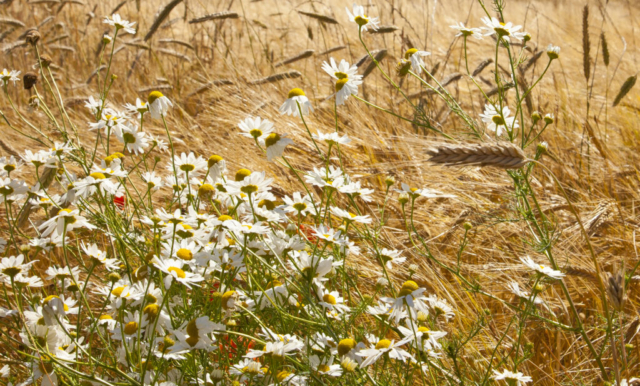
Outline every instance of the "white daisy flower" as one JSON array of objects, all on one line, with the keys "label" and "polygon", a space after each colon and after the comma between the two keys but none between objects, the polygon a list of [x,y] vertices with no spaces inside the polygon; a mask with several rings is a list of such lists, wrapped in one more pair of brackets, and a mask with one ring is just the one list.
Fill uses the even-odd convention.
[{"label": "white daisy flower", "polygon": [[353,3],[353,12],[352,14],[347,7],[346,10],[350,21],[355,22],[363,31],[367,31],[369,27],[374,30],[377,30],[379,25],[379,21],[377,17],[370,18],[365,14],[363,6]]},{"label": "white daisy flower", "polygon": [[313,134],[312,137],[316,140],[325,142],[329,145],[333,145],[337,144],[342,145],[346,145],[350,143],[351,139],[346,135],[340,136],[337,132],[333,132],[326,134],[324,134],[318,130],[317,134]]},{"label": "white daisy flower", "polygon": [[5,68],[1,73],[0,71],[0,80],[2,80],[4,86],[6,86],[10,80],[15,85],[16,82],[20,80],[19,76],[21,72],[19,71],[13,70],[9,71]]},{"label": "white daisy flower", "polygon": [[430,52],[424,51],[420,51],[415,48],[410,48],[405,52],[404,59],[411,62],[411,67],[414,73],[419,74],[422,72],[422,68],[425,64],[422,58],[430,55]]},{"label": "white daisy flower", "polygon": [[142,173],[141,177],[147,184],[147,188],[152,191],[156,191],[160,189],[163,185],[162,178],[158,176],[152,171],[153,172],[148,172]]},{"label": "white daisy flower", "polygon": [[105,17],[103,23],[108,24],[114,27],[118,30],[122,29],[123,31],[134,35],[137,31],[133,28],[136,23],[127,21],[122,19],[119,14],[114,14],[110,17]]},{"label": "white daisy flower", "polygon": [[465,27],[464,23],[460,22],[457,24],[451,25],[450,28],[452,28],[458,31],[456,35],[456,37],[460,36],[469,37],[473,37],[478,40],[482,40],[483,36],[480,28]]},{"label": "white daisy flower", "polygon": [[336,207],[331,207],[331,213],[340,218],[344,221],[348,223],[353,222],[364,224],[369,224],[373,222],[369,215],[357,215],[353,213],[346,211]]},{"label": "white daisy flower", "polygon": [[317,372],[321,375],[326,375],[332,377],[340,377],[342,374],[342,370],[341,365],[337,364],[333,364],[334,360],[334,355],[325,360],[321,360],[317,355],[312,355],[309,359],[309,363],[312,369]]},{"label": "white daisy flower", "polygon": [[415,360],[411,354],[405,350],[399,347],[411,341],[413,337],[406,337],[398,342],[392,340],[384,339],[379,340],[368,349],[360,350],[356,355],[366,358],[362,363],[360,367],[365,367],[376,362],[381,357],[386,354],[391,359],[400,360],[404,363],[407,359],[411,360]]},{"label": "white daisy flower", "polygon": [[149,145],[147,135],[143,132],[139,132],[137,127],[133,125],[127,125],[122,127],[122,130],[118,133],[116,133],[117,138],[124,144],[126,149],[130,152],[137,154],[142,154]]},{"label": "white daisy flower", "polygon": [[502,373],[494,370],[494,375],[492,378],[497,381],[501,380],[505,380],[509,386],[522,386],[531,381],[533,380],[530,376],[526,376],[522,373],[518,372],[513,372],[505,369]]},{"label": "white daisy flower", "polygon": [[349,307],[344,304],[344,298],[340,296],[337,291],[326,291],[324,288],[320,287],[318,293],[318,297],[322,300],[318,303],[329,311],[334,311],[338,313],[344,313],[349,311]]},{"label": "white daisy flower", "polygon": [[384,247],[379,253],[379,257],[388,269],[392,269],[394,264],[398,265],[403,263],[406,261],[406,257],[401,257],[401,251],[395,250],[391,250]]},{"label": "white daisy flower", "polygon": [[518,32],[523,26],[514,26],[511,22],[505,23],[500,22],[497,18],[493,17],[484,17],[481,19],[485,24],[485,36],[489,36],[495,34],[500,38],[501,37],[508,42],[510,41],[510,37],[520,40],[524,39],[525,32]]},{"label": "white daisy flower", "polygon": [[84,227],[90,230],[96,228],[94,225],[90,224],[86,218],[80,215],[78,210],[65,209],[61,209],[56,216],[55,216],[41,224],[39,228],[42,232],[42,236],[45,237],[49,235],[62,235],[66,227],[66,231],[69,232],[75,229]]},{"label": "white daisy flower", "polygon": [[151,261],[154,266],[165,273],[166,275],[164,279],[165,288],[168,289],[174,280],[181,284],[185,285],[188,289],[193,285],[197,285],[196,283],[203,281],[204,279],[201,275],[190,272],[186,272],[182,269],[185,263],[181,260],[171,259],[162,260],[155,256]]},{"label": "white daisy flower", "polygon": [[3,257],[0,261],[0,273],[10,278],[14,278],[17,274],[23,274],[27,273],[30,268],[37,260],[25,263],[24,260],[24,255],[21,254],[17,256]]},{"label": "white daisy flower", "polygon": [[259,117],[248,117],[241,121],[238,126],[242,132],[240,134],[246,137],[253,138],[259,140],[263,140],[270,134],[274,131],[272,122],[266,119],[262,119]]},{"label": "white daisy flower", "polygon": [[300,109],[304,117],[313,111],[313,107],[302,89],[298,88],[294,88],[289,92],[288,97],[282,105],[279,110],[281,114],[285,114],[294,116],[300,116]]},{"label": "white daisy flower", "polygon": [[125,107],[130,113],[137,114],[137,119],[141,120],[145,113],[149,111],[149,108],[147,102],[144,102],[139,99],[141,98],[136,98],[136,102],[135,105],[134,105],[127,103],[126,102]]},{"label": "white daisy flower", "polygon": [[328,169],[324,169],[314,168],[314,172],[309,172],[305,177],[306,182],[311,184],[322,188],[324,187],[335,188],[339,189],[341,187],[345,184],[345,177],[340,169],[331,165]]},{"label": "white daisy flower", "polygon": [[550,59],[551,60],[558,59],[560,51],[561,50],[560,47],[549,44],[547,48],[547,54]]},{"label": "white daisy flower", "polygon": [[531,269],[545,276],[549,277],[553,279],[559,279],[564,278],[565,274],[548,266],[542,264],[538,264],[533,261],[529,256],[524,256],[526,257],[520,258],[521,262]]},{"label": "white daisy flower", "polygon": [[497,133],[496,136],[500,136],[504,132],[511,132],[515,129],[520,127],[515,117],[509,117],[510,109],[506,106],[503,107],[501,112],[498,112],[494,106],[486,104],[484,114],[480,114],[481,120],[487,124],[487,130]]},{"label": "white daisy flower", "polygon": [[[206,169],[208,165],[206,160],[200,156],[196,156],[193,152],[189,152],[188,154],[184,153],[175,156],[173,160],[176,168],[177,169],[185,173],[189,173],[189,175],[193,177],[202,170]],[[167,166],[167,171],[173,172],[173,166],[170,162]]]},{"label": "white daisy flower", "polygon": [[[521,290],[518,283],[514,281],[510,281],[507,285],[508,290],[519,298],[528,301],[530,300],[531,296],[528,292]],[[540,297],[535,297],[534,301],[533,299],[534,304],[541,304],[543,303],[543,299],[539,298]]]},{"label": "white daisy flower", "polygon": [[411,322],[408,322],[406,327],[402,326],[398,326],[399,331],[406,337],[412,337],[413,339],[412,345],[422,352],[429,352],[430,350],[441,349],[442,345],[437,341],[447,335],[447,332],[439,331],[432,331],[427,327],[421,326],[417,326]]}]

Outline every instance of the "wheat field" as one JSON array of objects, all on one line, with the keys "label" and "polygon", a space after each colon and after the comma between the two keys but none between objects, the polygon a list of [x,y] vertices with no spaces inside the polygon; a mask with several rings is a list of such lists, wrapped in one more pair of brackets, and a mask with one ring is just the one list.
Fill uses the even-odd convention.
[{"label": "wheat field", "polygon": [[[91,340],[93,315],[111,307],[116,331],[130,304],[104,306],[100,286],[113,295],[112,273],[135,278],[138,267],[156,268],[147,256],[166,247],[157,233],[142,234],[139,248],[115,242],[119,219],[152,205],[151,192],[134,208],[134,192],[127,189],[125,210],[103,197],[81,202],[95,230],[74,230],[67,242],[46,251],[29,242],[41,236],[42,222],[59,216],[55,208],[27,210],[29,218],[17,221],[31,193],[12,202],[5,193],[0,214],[0,235],[5,241],[3,257],[25,254],[31,272],[44,284],[21,292],[4,269],[0,326],[2,383],[84,384],[280,384],[575,385],[632,384],[640,371],[638,296],[637,204],[640,180],[638,169],[640,95],[634,86],[639,52],[636,40],[640,8],[632,1],[423,0],[362,0],[366,15],[380,19],[380,29],[363,31],[361,44],[358,25],[349,19],[352,2],[335,1],[221,0],[102,0],[6,0],[0,3],[0,44],[2,69],[22,71],[15,85],[5,80],[0,105],[0,156],[22,158],[26,151],[47,150],[49,142],[73,142],[72,156],[60,157],[50,194],[63,195],[68,188],[64,173],[90,174],[78,159],[95,152],[95,164],[120,150],[127,168],[157,164],[160,177],[171,179],[171,155],[191,152],[206,159],[215,154],[223,158],[231,180],[238,169],[266,172],[277,205],[294,192],[306,192],[336,206],[353,207],[379,225],[374,233],[333,222],[362,251],[345,255],[329,282],[351,309],[350,317],[315,319],[292,306],[257,307],[248,318],[245,308],[228,311],[222,288],[242,288],[249,300],[252,279],[267,289],[279,276],[305,281],[272,259],[266,268],[242,246],[247,272],[223,281],[224,271],[190,290],[155,285],[192,306],[170,311],[171,325],[151,340],[185,328],[192,318],[205,314],[232,333],[212,333],[214,349],[178,351],[185,358],[135,358],[105,331],[110,350]],[[390,318],[365,312],[383,296],[395,298],[384,286],[403,288],[408,281],[451,306],[454,315],[441,318],[432,302],[429,329],[447,332],[431,356],[404,341],[410,361],[386,359],[350,370],[341,350],[314,353],[330,368],[335,357],[342,376],[324,376],[324,366],[306,362],[314,351],[308,340],[320,331],[381,348],[365,337],[369,332],[395,342],[404,338]],[[123,142],[90,127],[102,118],[84,105],[90,96],[101,100],[108,82],[108,106],[120,109],[139,98],[151,104],[150,92],[158,91],[174,105],[161,119],[144,119],[144,133],[171,142],[169,150],[152,152],[148,159],[123,150]],[[552,121],[541,134],[537,125],[530,144],[489,133],[481,116],[488,98],[508,105],[523,128],[534,126],[533,112],[552,115]],[[451,25],[481,26],[487,13],[522,26],[532,39],[525,44],[512,36],[509,52],[520,53],[522,60],[511,67],[505,48],[496,49],[496,34],[478,39],[459,37]],[[255,346],[270,340],[259,332],[266,327],[297,336],[303,349],[278,361],[263,354],[256,376],[230,370]],[[515,145],[518,167],[507,170],[496,161],[467,164],[429,161],[437,147],[454,153],[480,143]],[[370,202],[314,185],[303,190],[300,175],[326,165],[348,171],[350,178],[373,190]],[[239,135],[238,123],[251,115],[273,122],[275,130],[293,140],[284,150],[285,162],[268,162],[257,140]],[[68,317],[67,349],[81,335],[87,347],[59,360],[52,348],[38,341],[40,318],[30,325],[28,312]],[[335,107],[336,82],[321,67],[330,57],[357,65],[363,82],[345,104]],[[47,277],[50,266],[83,268],[71,281],[90,285],[66,295],[80,305],[80,315],[65,314],[51,305],[50,295],[60,296],[70,277]],[[312,256],[319,248],[318,220],[332,227],[331,216],[288,217]],[[278,112],[293,88],[302,88],[314,110],[303,118]],[[396,68],[410,48],[427,51],[422,74],[401,77]],[[119,268],[93,271],[79,247],[95,242]],[[346,134],[351,140],[320,157],[310,132]],[[155,208],[186,211],[194,201],[174,201],[175,191],[166,187],[153,194]],[[407,261],[385,268],[376,256],[377,247],[400,251]],[[115,14],[135,24],[135,34],[118,33],[102,20]],[[401,184],[443,192],[414,199],[402,203]],[[535,271],[521,261],[526,255],[564,274],[560,279]],[[44,168],[36,169],[27,161],[16,173],[32,187]],[[218,211],[212,201],[201,208],[211,215],[227,214],[242,222],[232,205]],[[507,284],[514,282],[543,301],[517,297]],[[310,291],[288,289],[300,299],[326,290],[309,284]],[[506,369],[532,378],[500,378],[493,373]],[[34,88],[23,87],[23,74],[37,76]],[[559,59],[549,59],[548,44],[560,46]],[[129,185],[148,186],[130,169]],[[132,303],[130,311],[142,316],[144,303]],[[146,227],[135,220],[122,234]],[[139,337],[132,347],[153,347]],[[36,43],[28,42],[34,28],[40,35]],[[222,349],[233,338],[234,350]]]}]

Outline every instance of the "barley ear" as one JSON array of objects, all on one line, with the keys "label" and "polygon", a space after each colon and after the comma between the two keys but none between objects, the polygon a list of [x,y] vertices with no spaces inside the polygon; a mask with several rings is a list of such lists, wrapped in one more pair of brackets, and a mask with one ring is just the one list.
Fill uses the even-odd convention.
[{"label": "barley ear", "polygon": [[601,41],[603,60],[604,64],[608,67],[610,62],[610,55],[607,40],[605,35],[602,31],[601,37]]},{"label": "barley ear", "polygon": [[184,0],[173,0],[166,5],[158,14],[152,25],[149,30],[144,39],[145,42],[150,39],[155,33],[159,28],[162,23],[169,15],[172,10],[179,4]]},{"label": "barley ear", "polygon": [[588,5],[585,5],[583,12],[582,28],[583,34],[582,44],[583,48],[583,65],[584,75],[587,80],[590,78],[590,50],[589,27],[588,20],[589,14],[589,10]]},{"label": "barley ear", "polygon": [[637,78],[637,74],[627,78],[627,79],[623,84],[620,90],[614,100],[613,105],[614,107],[618,105],[622,99],[626,96],[633,87],[635,85]]}]

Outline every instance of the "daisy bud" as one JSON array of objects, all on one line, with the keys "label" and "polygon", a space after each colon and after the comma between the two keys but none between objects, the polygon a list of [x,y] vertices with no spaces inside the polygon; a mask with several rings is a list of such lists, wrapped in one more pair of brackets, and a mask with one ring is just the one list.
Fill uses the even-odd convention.
[{"label": "daisy bud", "polygon": [[463,223],[463,228],[467,231],[471,230],[473,226],[472,223],[471,223],[467,221]]},{"label": "daisy bud", "polygon": [[546,287],[540,283],[538,283],[533,287],[533,291],[539,293],[545,291]]},{"label": "daisy bud", "polygon": [[238,170],[235,175],[235,181],[239,182],[244,180],[244,179],[250,175],[251,175],[251,171],[243,168],[243,169]]},{"label": "daisy bud", "polygon": [[531,116],[531,118],[533,122],[534,125],[539,121],[542,119],[541,113],[537,111],[534,111]]},{"label": "daisy bud", "polygon": [[395,180],[394,176],[387,176],[385,180],[385,185],[388,187],[390,187],[394,185],[395,184]]},{"label": "daisy bud", "polygon": [[389,284],[389,283],[387,279],[383,277],[379,277],[376,283],[376,289],[380,290],[387,287]]},{"label": "daisy bud", "polygon": [[396,66],[396,71],[398,75],[398,76],[403,77],[407,75],[411,68],[411,62],[408,60],[401,60]]},{"label": "daisy bud", "polygon": [[625,349],[628,351],[630,351],[634,349],[636,347],[632,344],[625,344]]},{"label": "daisy bud", "polygon": [[423,323],[427,321],[428,319],[428,314],[425,313],[421,311],[418,311],[417,317],[417,321]]},{"label": "daisy bud", "polygon": [[109,282],[114,283],[119,282],[117,281],[121,280],[121,275],[116,272],[111,272],[107,277],[109,281]]},{"label": "daisy bud", "polygon": [[224,377],[224,373],[223,371],[219,369],[216,369],[211,372],[211,378],[214,380],[222,380]]},{"label": "daisy bud", "polygon": [[554,116],[551,114],[546,114],[543,119],[547,125],[553,124],[554,122]]},{"label": "daisy bud", "polygon": [[525,32],[523,36],[523,40],[525,44],[526,43],[529,42],[532,38],[530,34],[531,33]]},{"label": "daisy bud", "polygon": [[415,274],[418,270],[419,268],[417,264],[412,264],[408,266],[409,274],[411,275]]},{"label": "daisy bud", "polygon": [[405,193],[403,193],[399,195],[398,200],[401,205],[404,205],[409,202],[409,196]]},{"label": "daisy bud", "polygon": [[19,247],[21,254],[28,255],[29,252],[31,248],[30,245],[26,244],[23,244]]},{"label": "daisy bud", "polygon": [[293,224],[290,224],[287,226],[286,233],[289,236],[297,235],[298,231],[297,227]]},{"label": "daisy bud", "polygon": [[537,149],[540,154],[546,154],[548,149],[548,144],[546,141],[537,145]]},{"label": "daisy bud", "polygon": [[119,77],[115,74],[112,74],[111,77],[112,81],[114,81]]},{"label": "daisy bud", "polygon": [[112,37],[107,34],[104,34],[102,40],[103,44],[105,45],[109,44],[112,40]]}]

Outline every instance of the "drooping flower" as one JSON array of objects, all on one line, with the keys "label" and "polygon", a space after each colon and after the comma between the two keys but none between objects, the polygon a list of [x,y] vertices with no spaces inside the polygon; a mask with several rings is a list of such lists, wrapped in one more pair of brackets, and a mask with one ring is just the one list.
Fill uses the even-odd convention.
[{"label": "drooping flower", "polygon": [[123,31],[134,35],[137,31],[133,28],[136,22],[130,22],[122,19],[119,14],[114,14],[110,17],[106,16],[103,23],[110,25],[116,28],[116,30],[123,30]]},{"label": "drooping flower", "polygon": [[369,17],[365,14],[364,7],[355,3],[354,3],[352,8],[353,10],[353,14],[347,7],[346,9],[347,15],[348,13],[349,20],[356,23],[362,31],[366,31],[370,28],[377,31],[379,25],[379,21],[377,17]]},{"label": "drooping flower", "polygon": [[282,105],[279,110],[281,114],[285,114],[295,116],[300,116],[300,110],[303,116],[308,115],[310,111],[313,111],[313,108],[309,100],[306,96],[303,90],[299,88],[294,88],[289,92],[288,97]]}]

